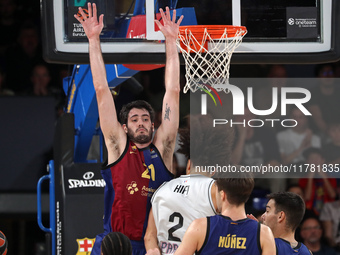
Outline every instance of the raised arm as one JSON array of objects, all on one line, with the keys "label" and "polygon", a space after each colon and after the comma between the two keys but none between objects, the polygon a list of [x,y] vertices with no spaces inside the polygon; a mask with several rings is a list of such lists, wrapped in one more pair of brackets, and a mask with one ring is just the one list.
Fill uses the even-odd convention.
[{"label": "raised arm", "polygon": [[335,247],[336,245],[336,243],[333,236],[333,222],[330,220],[326,220],[328,221],[321,221],[323,226],[324,232],[324,236],[327,242],[331,247]]},{"label": "raised arm", "polygon": [[336,192],[336,185],[336,181],[334,181],[334,187],[331,182],[331,181],[325,172],[321,171],[319,174],[323,180],[324,184],[324,186],[330,198],[335,199],[337,195]]},{"label": "raised arm", "polygon": [[314,105],[314,104],[309,106],[309,111],[311,112],[312,116],[313,119],[318,129],[327,134],[328,128],[327,123],[324,121],[320,107],[318,105]]},{"label": "raised arm", "polygon": [[89,41],[89,49],[90,63],[93,80],[94,89],[95,88],[99,114],[100,124],[105,140],[108,152],[108,164],[112,163],[118,159],[125,147],[127,137],[123,129],[118,121],[115,107],[112,94],[108,86],[105,67],[102,55],[100,43],[100,37],[99,37],[103,27],[103,13],[97,19],[97,11],[96,4],[88,3],[88,18],[81,7],[79,9],[81,16],[75,15],[74,16],[82,25]]},{"label": "raised arm", "polygon": [[176,10],[173,10],[173,16],[171,19],[169,8],[166,6],[166,15],[161,8],[160,10],[164,26],[158,20],[154,20],[165,37],[166,53],[165,82],[165,94],[163,99],[162,112],[162,123],[158,129],[153,142],[160,152],[166,166],[170,171],[172,168],[172,159],[175,146],[177,132],[179,125],[179,105],[180,83],[180,69],[179,54],[177,50],[176,41],[179,30],[179,26],[183,18],[182,15],[176,23]]}]

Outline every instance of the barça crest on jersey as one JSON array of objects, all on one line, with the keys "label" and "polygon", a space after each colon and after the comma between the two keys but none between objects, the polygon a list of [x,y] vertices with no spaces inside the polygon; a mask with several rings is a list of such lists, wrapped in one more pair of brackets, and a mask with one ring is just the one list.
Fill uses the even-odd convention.
[{"label": "bar\u00e7a crest on jersey", "polygon": [[85,239],[76,239],[76,240],[78,244],[78,250],[76,254],[77,255],[90,255],[91,252],[95,241],[95,237],[94,239],[87,238],[83,238]]}]

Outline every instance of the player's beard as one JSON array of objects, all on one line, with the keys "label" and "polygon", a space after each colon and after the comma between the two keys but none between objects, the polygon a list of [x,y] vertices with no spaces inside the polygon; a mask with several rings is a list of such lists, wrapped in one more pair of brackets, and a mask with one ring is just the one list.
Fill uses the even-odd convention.
[{"label": "player's beard", "polygon": [[145,128],[144,128],[147,132],[149,134],[145,134],[135,135],[135,131],[134,133],[129,127],[128,130],[128,136],[132,142],[142,144],[149,143],[151,141],[152,137],[152,129],[148,130]]}]

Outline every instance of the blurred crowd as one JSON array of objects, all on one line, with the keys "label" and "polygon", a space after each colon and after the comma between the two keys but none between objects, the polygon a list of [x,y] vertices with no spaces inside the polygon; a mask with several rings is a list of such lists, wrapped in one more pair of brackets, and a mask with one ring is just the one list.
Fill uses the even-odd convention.
[{"label": "blurred crowd", "polygon": [[3,36],[0,42],[0,95],[33,96],[51,96],[55,98],[56,102],[56,113],[60,115],[64,102],[64,94],[62,90],[62,79],[68,75],[69,71],[69,66],[65,65],[59,65],[47,63],[43,58],[40,31],[40,20],[39,1],[0,0],[0,26]]}]

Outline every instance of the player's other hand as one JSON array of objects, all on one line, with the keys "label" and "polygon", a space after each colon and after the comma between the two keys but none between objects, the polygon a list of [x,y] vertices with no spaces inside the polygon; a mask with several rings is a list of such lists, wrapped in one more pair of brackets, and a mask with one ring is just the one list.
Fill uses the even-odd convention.
[{"label": "player's other hand", "polygon": [[99,38],[99,36],[103,28],[103,19],[104,15],[102,13],[99,17],[98,21],[97,14],[97,10],[95,2],[91,5],[90,1],[88,4],[88,14],[87,16],[84,11],[85,10],[80,7],[79,8],[79,12],[73,16],[82,24],[82,25],[87,36],[89,40],[91,39],[95,39]]},{"label": "player's other hand", "polygon": [[166,39],[167,40],[171,39],[169,38],[177,39],[179,31],[179,27],[182,21],[184,16],[183,15],[176,21],[176,11],[174,8],[172,18],[171,17],[169,7],[166,7],[166,9],[165,14],[162,8],[160,11],[162,17],[163,25],[162,25],[160,21],[156,20],[155,21],[160,30],[164,35]]},{"label": "player's other hand", "polygon": [[260,221],[255,217],[255,216],[251,214],[247,214],[247,218],[254,220],[258,222]]}]

